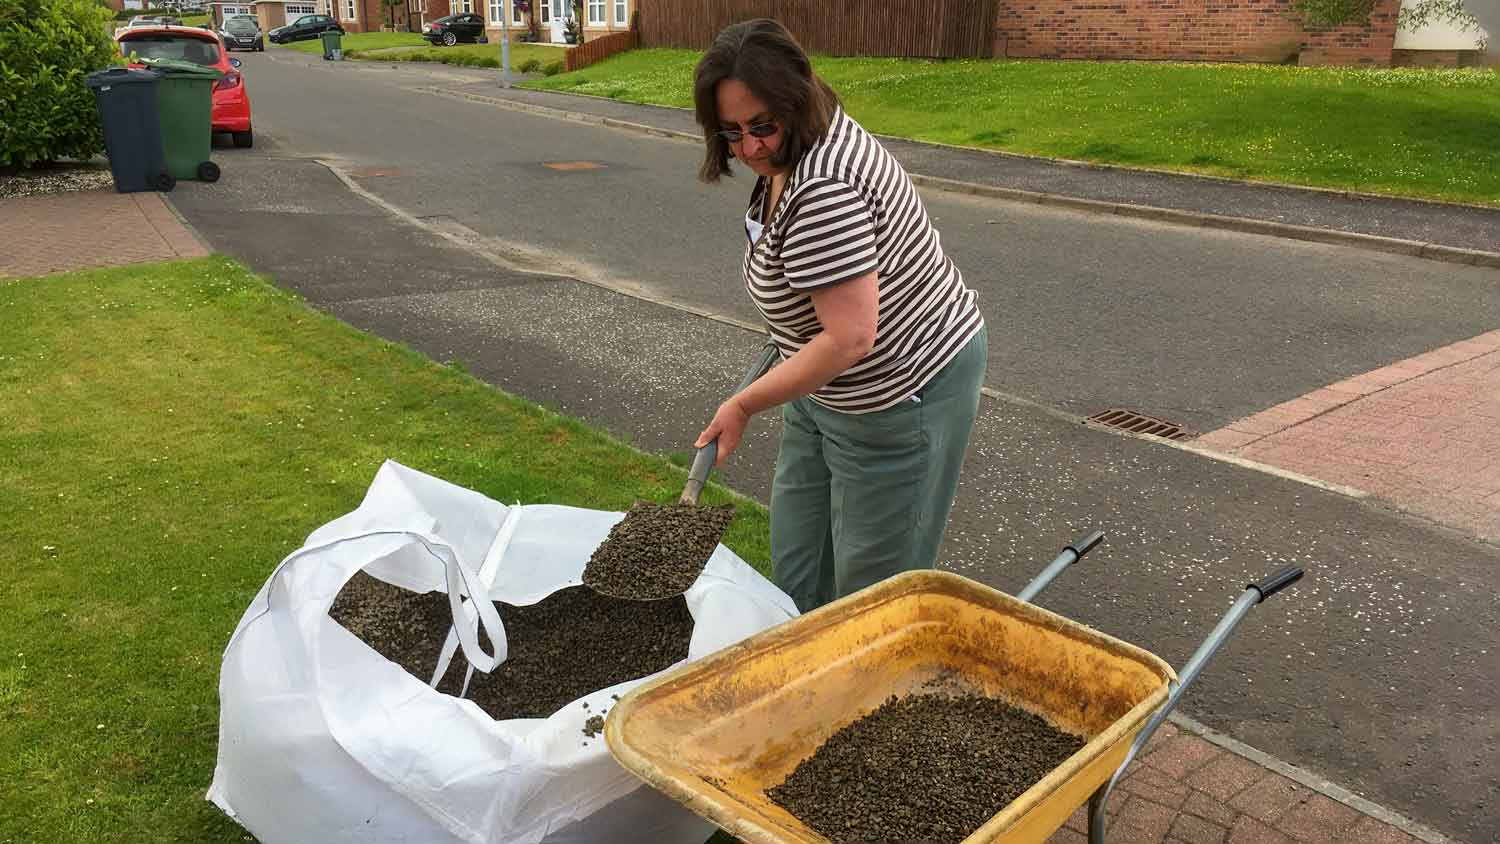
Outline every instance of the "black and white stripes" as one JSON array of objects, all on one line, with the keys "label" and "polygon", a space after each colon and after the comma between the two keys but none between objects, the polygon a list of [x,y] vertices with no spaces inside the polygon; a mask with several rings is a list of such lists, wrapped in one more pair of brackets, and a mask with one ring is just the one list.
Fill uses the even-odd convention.
[{"label": "black and white stripes", "polygon": [[[822,330],[811,301],[810,291],[856,279],[874,270],[878,275],[879,319],[873,351],[812,396],[819,404],[855,415],[886,409],[916,394],[984,325],[972,291],[965,287],[960,272],[945,255],[918,194],[904,170],[883,147],[840,109],[825,136],[804,154],[789,177],[778,211],[760,238],[747,248],[743,269],[749,293],[764,316],[784,358],[793,355]],[[768,179],[760,178],[752,195],[749,209],[758,219]]]}]

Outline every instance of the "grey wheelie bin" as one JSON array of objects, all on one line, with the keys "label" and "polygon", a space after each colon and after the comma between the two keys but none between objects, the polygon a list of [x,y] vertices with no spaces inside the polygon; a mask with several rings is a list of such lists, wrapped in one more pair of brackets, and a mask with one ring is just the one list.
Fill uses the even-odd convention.
[{"label": "grey wheelie bin", "polygon": [[157,95],[158,74],[151,71],[114,67],[89,74],[85,82],[94,93],[103,131],[106,150],[116,190],[121,193],[157,190],[170,192],[176,183],[166,164],[158,116]]}]

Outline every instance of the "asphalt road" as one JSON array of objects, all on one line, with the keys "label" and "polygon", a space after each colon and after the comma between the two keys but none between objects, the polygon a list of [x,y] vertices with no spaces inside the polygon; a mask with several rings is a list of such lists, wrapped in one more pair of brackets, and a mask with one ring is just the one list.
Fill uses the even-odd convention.
[{"label": "asphalt road", "polygon": [[[1186,700],[1187,713],[1260,749],[1312,770],[1468,843],[1500,840],[1500,693],[1496,547],[1371,504],[1190,453],[1077,425],[1075,414],[1122,405],[1208,428],[1342,378],[1500,325],[1500,273],[1224,232],[1207,232],[925,193],[929,209],[981,301],[991,328],[990,386],[1013,398],[985,400],[945,550],[944,565],[1009,591],[1017,589],[1064,543],[1097,526],[1110,534],[1105,546],[1054,585],[1041,603],[1182,663],[1243,584],[1288,563],[1307,566],[1309,580],[1256,611]],[[466,366],[494,384],[601,425],[648,450],[683,450],[759,342],[751,332],[577,282],[502,269],[353,195],[315,156],[355,173],[360,186],[415,215],[450,222],[528,251],[533,261],[717,313],[754,320],[735,280],[743,181],[714,189],[695,184],[692,147],[419,94],[403,87],[433,83],[423,72],[323,65],[274,54],[242,56],[256,112],[258,149],[219,151],[221,183],[180,186],[172,200],[209,240],[354,324]],[[777,425],[760,421],[725,477],[742,491],[765,498]],[[553,171],[543,162],[600,161],[599,170]]]}]

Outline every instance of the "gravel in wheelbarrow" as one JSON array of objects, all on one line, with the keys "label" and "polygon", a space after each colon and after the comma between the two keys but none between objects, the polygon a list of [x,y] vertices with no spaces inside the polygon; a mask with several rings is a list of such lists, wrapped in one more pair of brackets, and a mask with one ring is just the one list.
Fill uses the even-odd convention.
[{"label": "gravel in wheelbarrow", "polygon": [[1082,747],[1083,739],[1057,730],[1043,719],[1000,701],[976,695],[917,694],[901,698],[893,697],[870,714],[837,731],[779,785],[767,791],[772,800],[836,844],[957,844]]},{"label": "gravel in wheelbarrow", "polygon": [[[488,675],[475,672],[466,696],[494,719],[545,718],[585,694],[658,672],[686,658],[694,622],[683,597],[647,602],[610,598],[582,586],[559,590],[536,604],[521,606],[494,602],[507,634],[508,659]],[[381,654],[424,682],[429,681],[453,619],[445,593],[417,594],[360,572],[342,589],[329,612],[332,618]],[[459,652],[437,687],[440,692],[456,695],[461,691],[467,663]],[[487,651],[491,645],[480,630],[480,642]]]}]

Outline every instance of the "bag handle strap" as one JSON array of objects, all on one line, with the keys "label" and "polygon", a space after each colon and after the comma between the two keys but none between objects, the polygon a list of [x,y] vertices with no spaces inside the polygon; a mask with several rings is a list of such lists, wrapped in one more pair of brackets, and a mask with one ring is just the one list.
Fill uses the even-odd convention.
[{"label": "bag handle strap", "polygon": [[[519,502],[509,512],[478,571],[479,580],[484,586],[486,595],[497,574],[500,563],[517,529],[523,509]],[[460,643],[459,636],[460,618],[455,615],[453,625],[447,634],[429,683],[430,687],[436,689],[448,670]],[[464,682],[458,697],[466,697],[468,687],[475,669],[475,664],[471,659],[466,668]],[[498,653],[498,662],[503,664],[508,654],[508,647]],[[469,621],[466,612],[464,621]]]},{"label": "bag handle strap", "polygon": [[[453,547],[430,534],[408,530],[376,530],[333,538],[292,552],[274,570],[270,579],[274,581],[282,576],[286,569],[303,557],[349,542],[379,537],[405,537],[421,545],[426,552],[443,565],[450,608],[453,614],[454,626],[459,632],[459,644],[470,663],[486,673],[505,661],[508,653],[507,640],[503,625],[478,576],[471,567],[461,560]],[[465,618],[460,588],[470,596],[480,596],[473,601],[481,623],[492,644],[493,653],[485,653],[478,643],[478,630],[458,621]],[[257,616],[270,612],[270,597],[268,592],[265,606]],[[243,621],[230,643],[230,647],[246,625]]]}]

